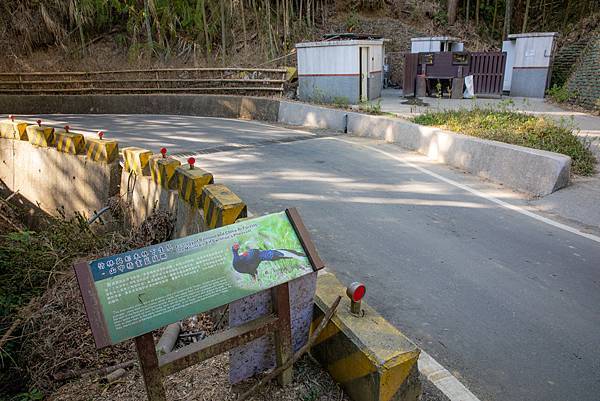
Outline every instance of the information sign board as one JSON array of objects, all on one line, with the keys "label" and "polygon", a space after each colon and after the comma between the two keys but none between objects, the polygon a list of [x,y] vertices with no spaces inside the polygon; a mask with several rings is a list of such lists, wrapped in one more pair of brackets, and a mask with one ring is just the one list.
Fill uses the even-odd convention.
[{"label": "information sign board", "polygon": [[98,348],[117,343],[146,333],[192,315],[212,309],[244,297],[295,279],[323,267],[295,209],[256,218],[182,238],[115,255],[77,264],[75,270],[96,344]]}]

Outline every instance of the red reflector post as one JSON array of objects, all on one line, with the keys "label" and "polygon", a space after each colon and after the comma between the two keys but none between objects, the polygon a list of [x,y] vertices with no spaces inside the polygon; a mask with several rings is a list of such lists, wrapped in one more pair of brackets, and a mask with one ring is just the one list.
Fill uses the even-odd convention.
[{"label": "red reflector post", "polygon": [[351,313],[358,315],[360,315],[361,309],[361,301],[366,293],[366,288],[364,284],[359,282],[354,282],[347,288],[346,294],[350,298],[351,302]]}]

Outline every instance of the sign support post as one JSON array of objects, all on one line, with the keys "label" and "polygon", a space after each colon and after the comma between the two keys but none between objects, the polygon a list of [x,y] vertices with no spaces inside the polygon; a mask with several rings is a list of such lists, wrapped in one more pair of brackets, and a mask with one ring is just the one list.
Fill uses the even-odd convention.
[{"label": "sign support post", "polygon": [[159,369],[159,364],[155,348],[152,332],[134,338],[137,353],[148,398],[149,401],[166,401],[166,395],[163,383],[163,376]]},{"label": "sign support post", "polygon": [[[273,289],[274,296],[272,304],[274,310],[278,315],[278,328],[274,336],[276,355],[276,366],[281,366],[293,356],[293,351],[291,335],[291,315],[289,299],[289,287],[288,283],[284,283]],[[293,374],[292,366],[285,370],[277,377],[278,383],[282,386],[288,385],[292,382]]]}]

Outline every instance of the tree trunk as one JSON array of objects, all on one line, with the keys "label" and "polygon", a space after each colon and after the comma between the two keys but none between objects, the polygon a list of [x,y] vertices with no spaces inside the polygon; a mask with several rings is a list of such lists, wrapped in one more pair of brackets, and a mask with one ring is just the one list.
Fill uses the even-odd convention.
[{"label": "tree trunk", "polygon": [[469,23],[470,9],[470,0],[466,0],[466,5],[465,20],[467,24]]},{"label": "tree trunk", "polygon": [[447,5],[448,10],[447,8],[448,21],[449,25],[454,25],[456,21],[458,5],[458,0],[448,0]]},{"label": "tree trunk", "polygon": [[492,33],[492,37],[494,37],[495,32],[496,28],[497,12],[498,6],[498,0],[495,0],[494,7],[492,24],[492,28],[491,29]]},{"label": "tree trunk", "polygon": [[149,49],[150,52],[154,51],[153,50],[153,42],[151,26],[150,20],[150,16],[149,5],[148,0],[144,0],[144,14],[145,24],[147,32],[147,42]]},{"label": "tree trunk", "polygon": [[225,18],[225,2],[223,1],[219,1],[220,5],[221,23],[221,42],[222,58],[222,62],[224,66],[226,62],[226,34],[225,27],[226,29]]},{"label": "tree trunk", "polygon": [[203,28],[205,40],[205,44],[207,53],[206,58],[210,57],[211,51],[211,45],[208,26],[207,23],[206,13],[205,0],[200,0],[200,5],[202,14],[203,24]]},{"label": "tree trunk", "polygon": [[527,28],[528,17],[529,13],[530,5],[530,0],[526,0],[526,2],[523,20],[522,28],[521,32],[526,32]]},{"label": "tree trunk", "polygon": [[571,10],[570,3],[571,3],[570,0],[567,0],[566,6],[564,10],[564,16],[562,24],[562,27],[563,31],[567,29],[566,28],[568,21],[569,15]]},{"label": "tree trunk", "polygon": [[247,45],[247,31],[246,26],[244,4],[243,0],[240,0],[240,4],[241,16],[243,32],[244,44],[244,49],[246,49]]},{"label": "tree trunk", "polygon": [[475,25],[478,26],[479,24],[479,14],[480,4],[480,0],[476,0],[475,13]]},{"label": "tree trunk", "polygon": [[503,40],[506,40],[511,30],[511,24],[512,14],[513,0],[506,0],[506,1],[503,30]]}]

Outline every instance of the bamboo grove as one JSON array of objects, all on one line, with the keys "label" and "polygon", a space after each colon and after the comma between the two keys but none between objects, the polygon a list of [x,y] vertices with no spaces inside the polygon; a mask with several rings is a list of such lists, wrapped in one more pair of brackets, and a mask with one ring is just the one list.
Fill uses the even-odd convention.
[{"label": "bamboo grove", "polygon": [[496,40],[504,38],[511,33],[554,31],[564,33],[568,32],[573,25],[595,13],[600,12],[600,3],[596,0],[447,0],[447,21],[450,25],[461,24],[472,26],[483,35]]},{"label": "bamboo grove", "polygon": [[466,26],[465,32],[476,32],[491,44],[498,46],[500,39],[511,33],[538,31],[558,31],[564,33],[582,19],[594,13],[598,14],[598,0],[429,0],[434,10],[438,10],[435,15],[415,15],[420,11],[414,0],[80,0],[0,0],[0,35],[5,41],[0,40],[0,44],[7,45],[17,53],[47,46],[59,46],[85,54],[90,44],[109,35],[136,57],[145,56],[157,57],[166,60],[177,57],[203,59],[206,64],[239,64],[235,57],[241,52],[253,55],[253,62],[276,59],[290,52],[297,41],[315,39],[318,32],[330,31],[330,21],[336,17],[340,20],[361,17],[396,16],[398,23],[412,24],[419,29],[428,17],[433,20],[439,33],[452,32],[451,26]]},{"label": "bamboo grove", "polygon": [[271,59],[292,49],[296,40],[309,36],[315,24],[324,24],[335,0],[100,0],[1,0],[0,17],[2,34],[17,38],[15,45],[30,51],[40,46],[77,44],[81,51],[85,53],[87,45],[101,35],[112,34],[125,46],[134,51],[167,58],[193,55],[225,62],[229,56],[242,48],[252,46],[250,51],[262,54],[264,59]]}]

